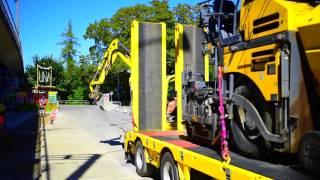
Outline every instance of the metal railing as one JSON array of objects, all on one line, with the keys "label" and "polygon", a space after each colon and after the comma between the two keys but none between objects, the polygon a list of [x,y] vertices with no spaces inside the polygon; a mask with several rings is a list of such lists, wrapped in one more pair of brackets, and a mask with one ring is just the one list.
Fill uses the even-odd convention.
[{"label": "metal railing", "polygon": [[59,100],[59,104],[70,105],[89,105],[91,104],[90,101],[86,100]]},{"label": "metal railing", "polygon": [[21,53],[21,43],[20,41],[18,29],[17,30],[16,24],[10,9],[8,5],[7,0],[1,0],[0,3],[0,9],[3,13],[5,17],[6,21],[7,20],[12,32],[17,44],[20,51]]},{"label": "metal railing", "polygon": [[112,104],[119,105],[120,108],[122,106],[121,101],[111,101]]}]

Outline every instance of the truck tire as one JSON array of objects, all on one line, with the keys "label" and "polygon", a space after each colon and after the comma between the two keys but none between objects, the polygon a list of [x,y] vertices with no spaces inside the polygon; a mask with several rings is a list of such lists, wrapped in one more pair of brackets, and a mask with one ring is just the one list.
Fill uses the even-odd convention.
[{"label": "truck tire", "polygon": [[146,163],[146,161],[144,153],[144,149],[142,144],[141,141],[137,141],[135,148],[134,162],[135,164],[137,174],[143,177],[150,176],[151,176],[154,170],[154,166],[153,166],[150,164]]},{"label": "truck tire", "polygon": [[320,174],[319,169],[320,171],[320,131],[315,131],[317,132],[309,132],[305,134],[302,138],[300,142],[299,151],[299,157],[300,163],[306,172],[313,175],[319,176]]},{"label": "truck tire", "polygon": [[166,152],[163,156],[161,160],[160,171],[161,180],[179,180],[179,178],[178,169],[176,164],[170,152]]},{"label": "truck tire", "polygon": [[[270,147],[268,143],[265,142],[256,126],[254,121],[252,117],[245,113],[245,110],[241,107],[235,106],[234,111],[234,119],[230,123],[233,140],[233,142],[236,147],[240,152],[240,153],[245,155],[256,159],[261,158],[262,154],[266,153]],[[272,117],[265,107],[262,101],[258,97],[257,93],[253,91],[253,88],[250,88],[246,85],[241,85],[236,88],[234,93],[242,96],[248,99],[258,110],[268,129],[270,130],[272,125]]]}]

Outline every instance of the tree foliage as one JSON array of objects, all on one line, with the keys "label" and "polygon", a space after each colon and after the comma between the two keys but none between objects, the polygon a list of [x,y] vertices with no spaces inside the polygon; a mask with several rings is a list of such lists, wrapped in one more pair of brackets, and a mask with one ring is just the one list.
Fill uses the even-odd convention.
[{"label": "tree foliage", "polygon": [[40,57],[36,55],[33,58],[33,65],[28,65],[26,66],[25,77],[26,75],[28,85],[32,87],[36,85],[37,77],[37,64],[44,67],[52,67],[52,84],[56,86],[57,87],[59,91],[64,91],[61,79],[63,79],[63,76],[64,68],[62,63],[56,59],[54,59],[52,55],[50,56]]},{"label": "tree foliage", "polygon": [[77,52],[78,52],[76,48],[79,46],[78,40],[75,36],[73,32],[73,27],[71,21],[69,21],[67,27],[67,29],[61,35],[62,41],[58,44],[62,46],[61,53],[61,59],[65,66],[63,86],[65,90],[67,93],[62,94],[64,98],[69,96],[73,90],[77,89],[78,87],[82,85],[82,83],[79,75],[81,72],[80,73],[79,68],[77,65],[77,59],[76,61],[77,56]]},{"label": "tree foliage", "polygon": [[69,21],[67,27],[66,31],[61,34],[62,40],[59,44],[58,42],[58,44],[63,46],[61,52],[61,58],[62,58],[64,63],[66,63],[66,66],[68,71],[72,71],[75,66],[76,61],[75,58],[77,56],[77,52],[76,47],[79,46],[78,40],[75,36],[73,32],[73,27],[71,21]]},{"label": "tree foliage", "polygon": [[[66,30],[61,35],[61,41],[57,44],[61,46],[60,62],[51,56],[40,57],[36,55],[33,59],[35,64],[26,67],[26,77],[29,85],[35,85],[36,79],[36,64],[38,63],[44,66],[53,66],[53,85],[57,86],[62,99],[88,99],[89,90],[88,86],[94,74],[98,64],[101,60],[108,45],[113,39],[118,38],[126,47],[130,49],[131,29],[131,24],[133,20],[144,22],[162,22],[166,23],[167,29],[167,74],[174,74],[175,51],[174,42],[175,23],[190,24],[197,24],[199,8],[186,4],[179,4],[171,9],[167,0],[153,0],[148,4],[138,4],[133,6],[125,7],[118,9],[112,17],[101,19],[89,24],[83,37],[94,41],[94,45],[90,47],[89,54],[85,54],[79,55],[77,49],[79,45],[78,40],[73,31],[73,27],[71,21],[68,22]],[[109,72],[107,78],[105,85],[101,87],[105,92],[112,91],[116,91],[118,85],[120,84],[123,91],[118,93],[123,100],[127,100],[130,95],[128,82],[129,78],[129,68],[123,61],[116,61]],[[116,92],[114,99],[119,95]]]},{"label": "tree foliage", "polygon": [[174,15],[175,13],[175,18],[176,22],[178,22],[182,24],[198,24],[199,20],[199,16],[200,10],[198,6],[192,6],[188,4],[183,4],[179,3],[176,7],[173,8]]},{"label": "tree foliage", "polygon": [[[174,46],[174,29],[176,23],[189,24],[195,24],[197,21],[197,8],[190,5],[184,4],[179,4],[171,10],[169,7],[168,1],[152,0],[149,5],[139,4],[132,6],[121,8],[110,18],[105,18],[90,24],[89,25],[84,36],[85,39],[90,39],[94,40],[95,44],[90,48],[92,55],[94,55],[98,62],[101,60],[104,50],[108,47],[108,43],[110,43],[113,39],[118,38],[126,47],[130,48],[131,26],[132,21],[136,20],[144,22],[162,22],[166,23],[167,29],[167,52],[168,74],[173,74],[174,72],[175,51]],[[126,67],[119,67],[123,69],[126,69]]]}]

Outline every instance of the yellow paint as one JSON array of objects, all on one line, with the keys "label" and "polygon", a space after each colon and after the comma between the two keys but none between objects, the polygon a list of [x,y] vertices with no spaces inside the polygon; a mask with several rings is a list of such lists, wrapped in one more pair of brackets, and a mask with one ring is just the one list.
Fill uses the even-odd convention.
[{"label": "yellow paint", "polygon": [[190,172],[190,168],[187,166],[181,163],[177,163],[177,166],[180,180],[189,180],[191,179]]},{"label": "yellow paint", "polygon": [[[240,16],[240,30],[244,35],[244,41],[247,41],[276,34],[282,32],[288,32],[292,35],[296,35],[299,42],[301,39],[302,47],[298,44],[305,52],[306,59],[301,59],[302,63],[308,63],[314,79],[315,85],[320,84],[320,36],[316,35],[320,32],[320,5],[313,6],[308,1],[262,0],[255,0],[253,1],[242,1]],[[277,44],[266,45],[233,53],[230,52],[228,47],[224,49],[225,54],[224,58],[225,66],[225,73],[240,74],[249,78],[257,87],[267,101],[271,101],[271,94],[278,94],[278,101],[281,92],[280,71],[280,50]],[[289,133],[290,140],[285,143],[289,147],[284,151],[289,151],[296,154],[299,145],[299,141],[304,134],[312,129],[312,121],[309,108],[313,104],[309,104],[307,97],[307,93],[305,89],[305,82],[301,76],[299,87],[299,105],[294,105],[298,107],[290,107],[289,112],[300,113],[294,116],[298,118],[297,127]],[[275,62],[266,62],[264,71],[254,72],[250,70],[255,65],[251,62],[264,60],[264,58],[269,58],[274,56]],[[258,59],[251,56],[254,52],[264,51],[263,50],[273,49],[273,54],[265,56],[260,56]],[[267,65],[273,63],[276,65],[276,73],[272,75],[267,75]],[[265,27],[273,23],[278,23],[278,26],[270,29],[264,29],[260,32],[254,31],[254,29]],[[278,18],[268,21],[261,21],[265,17],[278,14]],[[319,97],[320,95],[320,88],[315,87]],[[307,107],[304,111],[299,110],[302,107]],[[289,38],[291,44],[296,42]],[[289,101],[296,101],[296,99],[292,99]],[[260,23],[256,20],[260,19]]]},{"label": "yellow paint", "polygon": [[[307,13],[313,11],[313,7],[307,3],[293,1],[275,0],[256,0],[252,1],[242,1],[242,5],[240,13],[240,30],[244,32],[245,41],[258,38],[277,33],[289,30],[290,31],[297,31],[297,27],[301,25],[305,24],[305,18]],[[256,27],[266,25],[271,23],[271,21],[254,26],[253,22],[257,19],[270,15],[275,13],[279,13],[279,18],[273,21],[272,22],[276,21],[280,24],[277,28],[263,32],[254,34],[253,29]],[[314,12],[314,17],[316,16]]]},{"label": "yellow paint", "polygon": [[161,61],[161,65],[162,69],[161,68],[162,75],[161,80],[162,78],[162,100],[161,105],[162,109],[161,114],[162,130],[165,130],[170,129],[170,126],[168,122],[166,117],[167,105],[167,99],[168,87],[168,83],[166,73],[166,25],[165,23],[161,23],[161,27],[162,45],[162,50],[161,57],[162,57]]},{"label": "yellow paint", "polygon": [[139,56],[139,24],[136,20],[132,22],[131,31],[131,54],[132,64],[131,68],[132,92],[132,114],[134,121],[134,125],[135,123],[134,129],[135,131],[139,130],[139,60],[138,62]]},{"label": "yellow paint", "polygon": [[184,125],[182,123],[183,119],[182,108],[182,81],[183,75],[182,75],[184,67],[183,66],[184,61],[183,46],[183,25],[181,24],[177,24],[175,28],[175,48],[176,52],[175,71],[175,88],[177,95],[177,130],[181,130],[180,131],[185,129]]},{"label": "yellow paint", "polygon": [[[161,158],[160,155],[163,148],[168,148],[177,163],[180,179],[189,180],[190,178],[190,169],[194,169],[216,179],[226,179],[226,173],[224,168],[230,169],[231,179],[264,180],[271,179],[261,175],[235,166],[231,164],[225,164],[221,161],[199,154],[169,143],[155,139],[137,132],[130,131],[125,134],[125,144],[133,143],[139,138],[145,147],[149,153],[146,157],[150,157],[151,151],[153,156],[151,163],[158,165],[155,167],[159,167]],[[125,147],[125,152],[133,153],[131,149],[130,150],[126,144]],[[152,162],[157,161],[159,162]]]},{"label": "yellow paint", "polygon": [[209,61],[210,63],[209,59],[209,55],[207,53],[204,57],[204,61],[205,71],[205,81],[208,82],[209,82],[209,74],[210,76],[209,71],[210,73],[209,69],[210,65]]},{"label": "yellow paint", "polygon": [[[143,22],[133,21],[131,28],[131,75],[132,101],[132,111],[135,124],[134,130],[139,130],[139,23]],[[173,129],[168,123],[166,117],[167,100],[168,82],[166,75],[166,23],[154,23],[144,22],[142,23],[155,24],[161,24],[161,33],[162,38],[161,43],[162,49],[161,68],[162,66],[161,73],[162,73],[161,82],[162,86],[161,86],[163,94],[162,95],[161,106],[162,110],[161,113],[161,117],[158,118],[161,120],[162,130]]]},{"label": "yellow paint", "polygon": [[97,72],[98,77],[95,76],[92,80],[89,85],[89,88],[91,93],[90,96],[89,94],[90,98],[95,99],[97,100],[98,96],[100,96],[96,90],[95,89],[97,86],[103,84],[105,81],[105,79],[112,65],[116,60],[120,59],[124,61],[129,67],[131,66],[130,59],[131,58],[127,56],[118,51],[119,49],[119,41],[118,39],[114,39],[110,44],[103,57],[103,58],[98,67]]},{"label": "yellow paint", "polygon": [[[274,44],[270,44],[272,45],[268,45],[250,49],[244,51],[240,51],[232,53],[225,51],[224,62],[225,64],[224,71],[226,74],[231,73],[238,73],[243,75],[247,77],[253,81],[264,96],[265,100],[270,101],[271,99],[271,94],[279,95],[278,78],[278,71],[280,60],[280,53],[278,49],[278,45]],[[252,57],[252,53],[262,51],[264,50],[273,50],[272,56],[258,56],[262,59],[268,57],[273,57],[276,59],[272,62],[268,62],[264,65],[266,70],[262,71],[252,72],[251,69],[253,66],[252,60],[258,60],[255,56],[255,58]],[[273,64],[273,62],[276,66],[276,73],[271,75],[267,75],[267,64]]]}]

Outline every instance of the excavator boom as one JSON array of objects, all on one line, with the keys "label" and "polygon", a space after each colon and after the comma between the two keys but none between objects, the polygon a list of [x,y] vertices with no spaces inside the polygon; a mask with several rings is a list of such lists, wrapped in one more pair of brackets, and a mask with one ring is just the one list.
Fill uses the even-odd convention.
[{"label": "excavator boom", "polygon": [[[99,65],[95,74],[92,80],[89,85],[90,91],[89,97],[94,100],[97,101],[99,100],[102,94],[99,89],[100,89],[100,85],[104,83],[107,75],[113,64],[116,60],[120,59],[126,63],[129,67],[131,67],[130,60],[130,51],[118,40],[120,39],[114,39],[110,44],[104,55],[102,60]],[[120,50],[120,49],[124,49],[126,53],[124,55]]]}]

